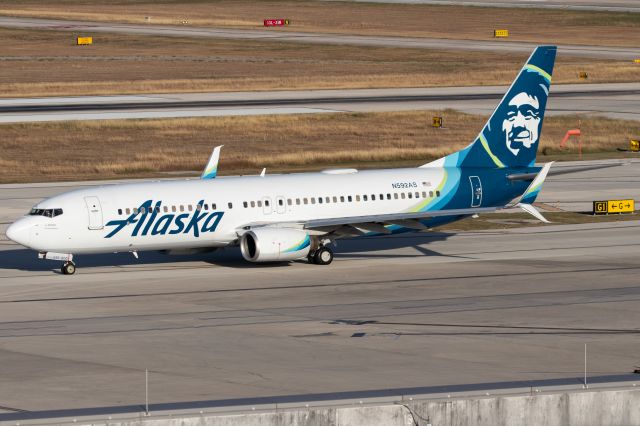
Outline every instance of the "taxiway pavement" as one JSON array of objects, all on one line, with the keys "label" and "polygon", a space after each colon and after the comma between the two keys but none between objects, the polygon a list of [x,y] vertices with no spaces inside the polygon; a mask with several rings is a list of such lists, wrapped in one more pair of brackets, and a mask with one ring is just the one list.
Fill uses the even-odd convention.
[{"label": "taxiway pavement", "polygon": [[[36,260],[36,254],[1,238],[0,244],[0,405],[5,411],[143,404],[145,368],[150,372],[149,391],[151,403],[323,393],[557,378],[579,381],[582,376],[584,343],[588,345],[588,375],[607,376],[629,373],[638,362],[640,285],[639,280],[640,220],[615,223],[570,225],[459,233],[437,232],[339,241],[335,263],[327,267],[298,262],[269,265],[246,264],[235,249],[199,256],[172,257],[142,252],[139,261],[127,254],[78,257],[79,271],[74,277],[57,274],[58,263]],[[640,163],[625,167],[611,168],[549,178],[541,194],[542,202],[584,188],[583,197],[638,196]],[[22,214],[36,201],[80,184],[0,185],[0,220],[5,223]]]},{"label": "taxiway pavement", "polygon": [[[516,0],[506,1],[484,0],[458,0],[454,1],[448,0],[348,0],[356,2],[378,3],[413,4],[440,5],[456,5],[508,8],[525,8],[548,9],[575,10],[601,11],[618,12],[640,12],[640,2],[636,0],[611,0],[604,2],[600,0]],[[343,1],[341,0],[325,0],[328,1]]]},{"label": "taxiway pavement", "polygon": [[[250,92],[155,94],[143,95],[25,98],[10,98],[0,99],[0,123],[105,119],[157,118],[236,115],[252,115],[345,112],[355,112],[453,109],[474,114],[490,114],[508,88],[504,86],[474,86],[470,87],[371,89]],[[553,86],[546,113],[552,115],[567,114],[596,115],[619,119],[640,120],[640,83],[614,83],[610,84],[570,84]]]}]

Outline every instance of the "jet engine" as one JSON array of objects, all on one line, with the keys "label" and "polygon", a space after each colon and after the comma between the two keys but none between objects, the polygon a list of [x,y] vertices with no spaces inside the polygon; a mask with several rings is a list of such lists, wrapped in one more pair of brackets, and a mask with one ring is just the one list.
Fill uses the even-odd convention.
[{"label": "jet engine", "polygon": [[310,252],[312,243],[312,239],[305,231],[296,229],[263,227],[250,230],[243,234],[240,240],[240,244],[241,252],[245,260],[253,262],[287,261],[306,257]]}]

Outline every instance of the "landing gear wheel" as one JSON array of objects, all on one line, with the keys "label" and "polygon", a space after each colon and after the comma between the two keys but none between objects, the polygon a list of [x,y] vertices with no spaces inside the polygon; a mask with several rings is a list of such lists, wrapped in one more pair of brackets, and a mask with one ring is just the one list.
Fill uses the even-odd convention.
[{"label": "landing gear wheel", "polygon": [[316,251],[314,255],[314,263],[320,265],[329,265],[333,260],[334,255],[332,251],[328,248],[323,246]]},{"label": "landing gear wheel", "polygon": [[74,263],[72,262],[65,262],[61,268],[61,270],[62,274],[67,275],[73,275],[76,271],[76,267]]}]

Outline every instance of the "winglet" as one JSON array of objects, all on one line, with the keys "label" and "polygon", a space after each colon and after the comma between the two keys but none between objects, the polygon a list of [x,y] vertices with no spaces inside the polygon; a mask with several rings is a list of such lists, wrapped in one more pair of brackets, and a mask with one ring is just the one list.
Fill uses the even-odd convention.
[{"label": "winglet", "polygon": [[263,168],[262,172],[260,173],[260,177],[264,177],[266,173],[266,168]]},{"label": "winglet", "polygon": [[547,223],[552,223],[546,219],[533,205],[529,204],[522,203],[518,203],[516,206],[520,208],[542,222]]},{"label": "winglet", "polygon": [[541,170],[531,183],[527,189],[522,195],[516,204],[516,206],[535,217],[537,219],[545,223],[550,223],[532,204],[535,200],[540,190],[553,163],[554,162],[546,163]]},{"label": "winglet", "polygon": [[215,147],[209,159],[208,163],[206,167],[202,173],[200,179],[213,179],[216,177],[220,153],[221,149],[224,145],[219,146]]},{"label": "winglet", "polygon": [[518,204],[531,204],[536,200],[537,196],[540,191],[543,184],[550,169],[554,162],[550,162],[545,164],[541,170],[531,183],[524,193],[522,195],[518,201]]}]

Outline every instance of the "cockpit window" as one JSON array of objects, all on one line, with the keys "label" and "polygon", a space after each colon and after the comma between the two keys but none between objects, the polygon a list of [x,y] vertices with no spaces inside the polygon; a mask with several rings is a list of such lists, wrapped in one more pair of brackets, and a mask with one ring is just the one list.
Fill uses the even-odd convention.
[{"label": "cockpit window", "polygon": [[33,208],[29,213],[29,215],[39,216],[43,216],[51,218],[62,215],[64,210],[60,209],[41,209]]}]

